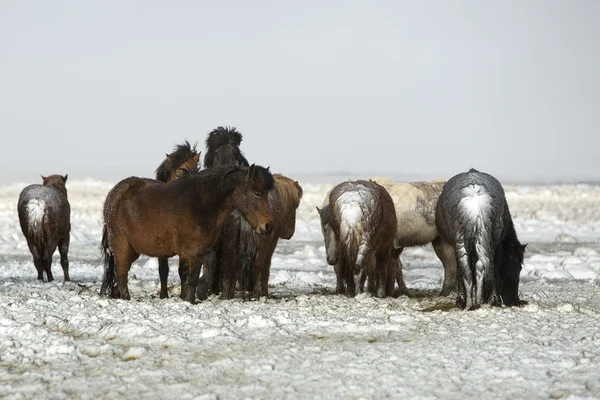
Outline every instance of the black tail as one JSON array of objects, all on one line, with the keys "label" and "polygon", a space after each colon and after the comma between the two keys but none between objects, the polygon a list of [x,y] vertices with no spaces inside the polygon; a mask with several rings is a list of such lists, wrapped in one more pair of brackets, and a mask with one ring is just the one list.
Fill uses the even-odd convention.
[{"label": "black tail", "polygon": [[106,224],[104,226],[101,244],[104,260],[104,271],[103,280],[100,292],[100,296],[110,296],[113,288],[116,282],[115,265],[115,260],[113,255],[109,248],[107,227]]}]

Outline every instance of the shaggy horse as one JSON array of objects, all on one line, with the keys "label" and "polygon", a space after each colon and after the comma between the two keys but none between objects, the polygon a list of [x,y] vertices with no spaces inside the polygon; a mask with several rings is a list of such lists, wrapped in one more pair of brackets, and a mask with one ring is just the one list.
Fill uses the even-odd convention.
[{"label": "shaggy horse", "polygon": [[[112,298],[131,299],[127,285],[129,268],[141,253],[153,257],[166,258],[178,255],[188,270],[185,297],[191,304],[195,301],[200,269],[203,264],[207,282],[211,282],[214,269],[214,253],[211,248],[215,245],[225,220],[234,210],[238,210],[248,221],[254,230],[261,234],[270,234],[273,230],[273,216],[268,204],[268,193],[274,186],[272,174],[263,167],[253,165],[249,167],[237,166],[216,167],[188,175],[164,185],[155,180],[131,177],[120,182],[108,193],[104,206],[104,227],[102,243],[105,257],[105,270],[101,292],[102,296],[111,293]],[[200,298],[206,298],[211,290],[206,285]]]},{"label": "shaggy horse", "polygon": [[58,245],[60,256],[60,261],[63,271],[65,281],[69,281],[69,269],[68,252],[70,240],[70,206],[67,195],[66,183],[68,176],[52,175],[48,177],[42,176],[43,181],[42,185],[37,184],[29,185],[22,190],[19,197],[17,207],[19,220],[22,232],[25,237],[38,273],[37,280],[43,280],[43,274],[45,270],[48,282],[53,281],[53,276],[51,271],[52,257]]},{"label": "shaggy horse", "polygon": [[[184,175],[199,171],[199,167],[200,153],[197,152],[195,143],[192,147],[187,140],[182,144],[176,145],[172,153],[166,154],[166,158],[158,167],[155,172],[157,180],[163,182],[167,183],[180,178]],[[168,298],[167,283],[169,271],[168,258],[159,258],[159,274],[161,287],[160,290],[160,299]],[[186,281],[186,269],[180,260],[179,267],[179,273],[182,286],[184,286]]]},{"label": "shaggy horse", "polygon": [[[395,255],[400,255],[404,247],[420,246],[431,243],[436,254],[444,266],[444,278],[440,295],[447,296],[455,289],[456,281],[456,262],[453,247],[441,241],[435,222],[435,209],[445,181],[439,180],[406,183],[402,182],[394,182],[386,178],[375,177],[371,179],[381,185],[388,191],[394,202],[397,219],[396,237],[394,243],[395,249]],[[400,259],[398,257],[398,266],[396,276],[400,294],[409,294],[403,279],[403,267]]]},{"label": "shaggy horse", "polygon": [[436,223],[443,242],[454,247],[458,269],[458,289],[457,304],[464,309],[475,309],[485,302],[498,306],[503,303],[508,306],[519,305],[518,288],[521,269],[526,245],[521,245],[516,234],[503,188],[496,178],[488,174],[472,169],[468,172],[459,174],[453,177],[445,184],[436,207]]},{"label": "shaggy horse", "polygon": [[[223,282],[222,273],[227,267],[224,262],[229,262],[236,266],[240,264],[242,258],[241,254],[245,252],[244,248],[240,246],[240,237],[242,234],[242,228],[246,229],[245,235],[251,233],[251,229],[248,224],[239,213],[234,212],[226,220],[220,237],[215,247],[216,264],[215,275],[211,284],[213,292],[217,293],[223,290]],[[225,127],[219,126],[208,134],[206,141],[206,151],[204,161],[204,168],[210,168],[221,165],[250,165],[239,148],[243,138],[241,133],[234,127]],[[243,258],[248,260],[251,255],[247,255]]]},{"label": "shaggy horse", "polygon": [[205,154],[204,163],[204,168],[210,168],[214,166],[231,164],[248,166],[249,164],[239,148],[242,140],[242,134],[237,131],[235,127],[225,127],[219,126],[208,134],[206,141],[207,150]]},{"label": "shaggy horse", "polygon": [[378,297],[389,296],[393,294],[396,263],[391,260],[397,220],[393,201],[384,187],[372,181],[358,180],[339,184],[330,191],[322,209],[316,208],[319,213],[326,247],[328,264],[334,265],[337,279],[337,292],[352,296],[363,292],[365,278],[373,279],[373,286]]},{"label": "shaggy horse", "polygon": [[[295,231],[296,214],[303,192],[298,182],[280,174],[273,174],[276,189],[269,193],[269,204],[274,216],[275,229],[272,235],[268,236],[258,235],[249,229],[244,229],[249,224],[245,221],[240,221],[242,226],[239,235],[221,235],[228,238],[226,247],[233,250],[220,253],[219,259],[222,270],[223,282],[223,291],[220,299],[230,299],[234,297],[236,282],[240,281],[240,286],[251,292],[253,297],[257,299],[261,296],[268,297],[268,283],[272,255],[280,238],[288,240],[292,237]],[[244,255],[245,259],[241,263],[240,254]],[[243,277],[244,273],[249,276]]]}]

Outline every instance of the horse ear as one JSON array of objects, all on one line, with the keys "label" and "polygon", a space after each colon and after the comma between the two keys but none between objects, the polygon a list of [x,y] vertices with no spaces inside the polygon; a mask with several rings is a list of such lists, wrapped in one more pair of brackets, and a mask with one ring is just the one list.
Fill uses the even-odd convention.
[{"label": "horse ear", "polygon": [[46,177],[42,175],[40,175],[42,179],[44,184],[45,184],[46,180],[47,182],[47,177]]},{"label": "horse ear", "polygon": [[319,215],[322,215],[322,211],[317,205],[316,209]]},{"label": "horse ear", "polygon": [[195,163],[198,163],[200,158],[200,153],[198,153],[194,155],[194,159]]},{"label": "horse ear", "polygon": [[255,177],[256,173],[256,169],[255,164],[252,164],[249,168],[248,173],[249,174],[247,174],[250,179],[253,179]]},{"label": "horse ear", "polygon": [[64,175],[66,176],[62,176],[63,181],[65,184],[68,178],[68,174]]}]

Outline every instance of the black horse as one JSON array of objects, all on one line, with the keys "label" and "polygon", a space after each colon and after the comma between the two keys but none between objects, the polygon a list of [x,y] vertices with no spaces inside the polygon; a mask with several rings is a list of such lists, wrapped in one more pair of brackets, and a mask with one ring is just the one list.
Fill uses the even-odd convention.
[{"label": "black horse", "polygon": [[[208,134],[206,141],[206,150],[204,160],[204,168],[206,169],[224,165],[239,165],[248,166],[249,164],[239,147],[243,139],[242,134],[233,127],[227,127],[219,126]],[[222,282],[223,278],[224,263],[232,261],[226,259],[228,253],[230,256],[240,254],[241,250],[240,235],[243,234],[242,226],[247,226],[246,220],[242,217],[240,213],[234,211],[226,220],[219,239],[214,249],[216,253],[216,266],[213,281],[208,283],[211,287],[211,292],[216,294],[223,290]]]},{"label": "black horse", "polygon": [[475,309],[486,302],[498,307],[503,303],[507,306],[516,306],[520,304],[518,295],[519,277],[523,262],[525,247],[518,240],[503,188],[498,180],[491,175],[472,169],[468,172],[459,174],[447,181],[439,198],[436,209],[436,224],[442,241],[454,247],[458,267],[457,274],[458,291],[457,304],[464,309]]}]

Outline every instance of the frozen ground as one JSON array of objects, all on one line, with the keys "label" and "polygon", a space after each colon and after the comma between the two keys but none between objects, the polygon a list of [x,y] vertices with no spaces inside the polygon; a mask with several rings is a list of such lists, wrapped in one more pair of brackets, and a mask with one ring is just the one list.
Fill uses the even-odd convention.
[{"label": "frozen ground", "polygon": [[55,283],[37,283],[35,269],[18,226],[16,203],[23,182],[0,189],[0,397],[13,398],[231,398],[600,398],[600,186],[583,185],[507,186],[507,196],[520,238],[529,245],[522,275],[521,298],[529,304],[517,309],[488,308],[466,313],[453,307],[453,298],[437,298],[443,271],[430,246],[404,251],[403,260],[411,298],[379,299],[366,296],[350,299],[333,294],[334,282],[333,268],[326,266],[316,206],[331,185],[302,183],[306,193],[299,210],[297,230],[293,240],[281,242],[273,260],[271,298],[267,301],[220,300],[213,298],[194,306],[180,301],[176,268],[172,268],[169,300],[158,300],[157,261],[143,257],[133,266],[130,277],[131,302],[99,298],[98,293],[102,269],[98,245],[101,231],[99,210],[111,183],[87,180],[68,183],[72,208],[71,283],[62,283],[62,272],[55,256]]}]

